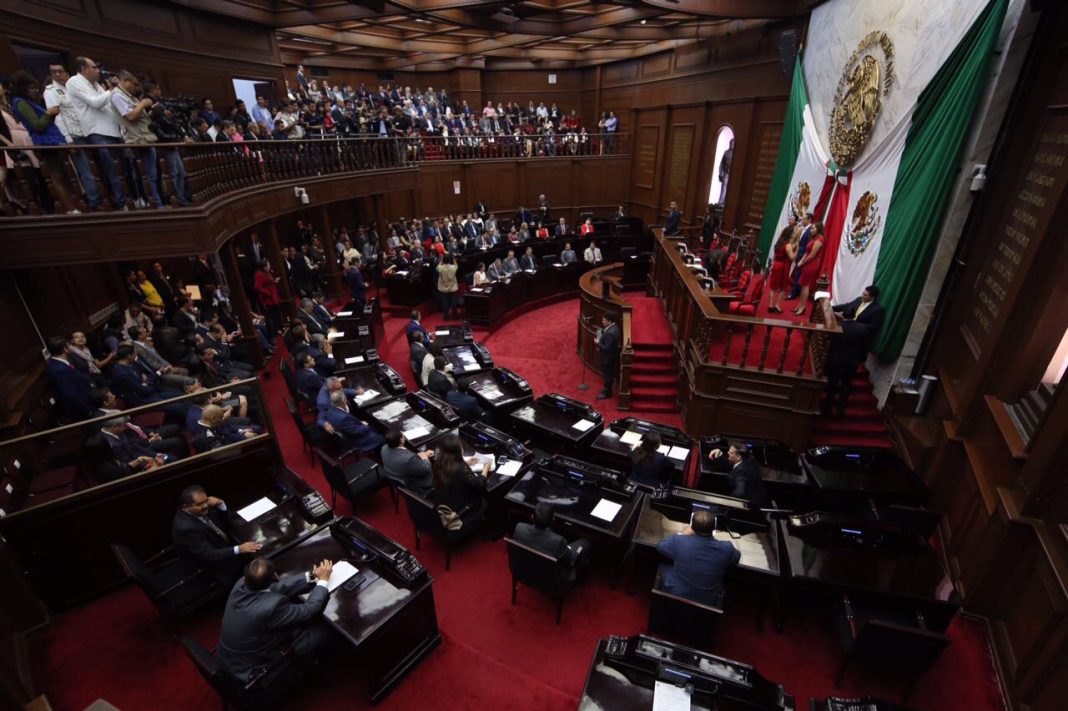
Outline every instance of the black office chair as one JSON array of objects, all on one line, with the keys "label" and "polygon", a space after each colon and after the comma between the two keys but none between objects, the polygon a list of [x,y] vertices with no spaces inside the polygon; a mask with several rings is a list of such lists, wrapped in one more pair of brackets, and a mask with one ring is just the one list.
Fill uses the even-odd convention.
[{"label": "black office chair", "polygon": [[299,391],[297,387],[296,375],[292,365],[283,357],[279,361],[279,370],[283,377],[291,397],[295,399],[299,397]]},{"label": "black office chair", "polygon": [[845,654],[836,676],[835,685],[840,686],[848,665],[855,660],[862,660],[869,665],[901,669],[908,675],[901,702],[906,703],[920,675],[931,667],[951,641],[946,635],[928,630],[922,614],[856,600],[845,594],[834,618],[835,629],[845,650]]},{"label": "black office chair", "polygon": [[395,514],[399,513],[399,503],[400,497],[399,490],[404,486],[404,482],[393,474],[383,462],[382,471],[389,494],[394,506],[394,510]]},{"label": "black office chair", "polygon": [[653,586],[649,613],[648,630],[650,635],[685,645],[699,650],[710,651],[724,610],[717,607],[700,603],[659,589],[661,581],[659,574]]},{"label": "black office chair", "polygon": [[290,691],[308,675],[293,661],[290,650],[285,650],[277,660],[257,672],[247,683],[243,683],[227,671],[210,651],[195,640],[182,636],[179,641],[199,673],[220,696],[224,711],[232,707],[242,710],[254,711],[274,707]]},{"label": "black office chair", "polygon": [[301,435],[304,451],[308,452],[310,461],[314,464],[314,448],[322,445],[330,439],[330,435],[315,422],[309,423],[305,422],[292,398],[286,397],[284,401],[294,423]]},{"label": "black office chair", "polygon": [[[137,585],[169,624],[177,631],[180,621],[187,615],[213,601],[227,591],[208,571],[199,571],[189,576],[180,561],[174,559],[152,568],[137,556],[125,545],[112,543],[111,549],[127,577]],[[169,548],[154,558],[158,559],[168,554]]]},{"label": "black office chair", "polygon": [[556,624],[560,626],[564,599],[574,584],[574,580],[570,577],[571,566],[566,557],[558,559],[515,540],[508,538],[504,538],[508,547],[509,567],[512,577],[512,605],[516,605],[518,584],[521,583],[546,595],[555,601],[557,606]]},{"label": "black office chair", "polygon": [[387,482],[381,474],[378,464],[374,460],[367,458],[358,458],[347,464],[343,461],[355,453],[344,454],[339,457],[332,456],[318,446],[312,449],[319,460],[325,477],[331,489],[331,508],[335,507],[338,492],[355,507],[356,501],[376,491]]},{"label": "black office chair", "polygon": [[[479,528],[482,520],[481,515],[464,520],[463,527],[458,531],[446,531],[434,503],[401,486],[399,493],[405,500],[409,516],[413,524],[416,543],[416,551],[420,550],[421,540],[421,533],[427,533],[434,537],[444,546],[446,554],[445,569],[448,573],[451,565],[451,555],[454,548],[472,536]],[[468,511],[464,510],[456,512],[463,518]]]}]

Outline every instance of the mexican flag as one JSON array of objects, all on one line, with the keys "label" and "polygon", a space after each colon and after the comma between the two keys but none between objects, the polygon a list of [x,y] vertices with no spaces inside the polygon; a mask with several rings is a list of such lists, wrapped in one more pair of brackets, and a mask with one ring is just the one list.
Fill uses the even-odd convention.
[{"label": "mexican flag", "polygon": [[[882,46],[865,36],[859,45],[894,53],[874,69],[875,81],[867,85],[866,49],[854,54],[850,85],[875,89],[875,94],[856,92],[862,102],[881,95],[884,101],[871,139],[846,166],[837,166],[824,147],[818,122],[835,105],[830,96],[842,97],[842,84],[832,93],[825,77],[841,75],[841,59],[830,56],[834,29],[843,27],[841,16],[852,9],[842,0],[816,7],[810,20],[809,45],[820,49],[798,59],[759,244],[762,253],[768,254],[789,216],[809,211],[825,224],[824,256],[821,271],[830,277],[834,304],[853,300],[868,284],[877,284],[888,316],[872,350],[885,361],[896,359],[904,345],[928,272],[974,112],[987,78],[987,70],[1006,12],[1008,0],[965,0],[915,7],[917,32],[903,31],[910,23],[900,17],[889,23]],[[804,75],[808,68],[812,77],[824,78],[820,100],[810,98]],[[901,85],[890,87],[895,78],[888,72],[895,65]]]}]

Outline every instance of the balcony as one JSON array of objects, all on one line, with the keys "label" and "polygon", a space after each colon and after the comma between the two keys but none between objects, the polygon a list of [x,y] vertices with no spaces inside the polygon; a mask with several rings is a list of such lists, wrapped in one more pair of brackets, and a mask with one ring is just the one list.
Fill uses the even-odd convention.
[{"label": "balcony", "polygon": [[[225,143],[155,144],[153,152],[139,146],[0,148],[6,154],[22,153],[7,181],[19,204],[0,196],[0,268],[13,268],[154,258],[214,252],[233,235],[271,218],[306,207],[418,188],[420,166],[479,163],[595,161],[628,157],[629,134],[593,135],[585,142],[572,142],[559,135],[550,142],[535,137],[497,138],[420,136],[404,138],[361,138]],[[127,196],[125,205],[113,206],[106,198],[113,193],[100,175],[108,165],[116,173]],[[63,213],[56,182],[76,199],[80,214],[46,214],[43,208],[50,200]],[[103,200],[99,209],[88,211],[76,164],[82,160],[81,174],[92,181]],[[175,156],[184,167],[190,207],[181,207],[173,185]],[[146,159],[157,164],[157,189],[165,204],[160,210],[151,204],[153,192],[147,178]],[[148,196],[149,207],[138,209],[130,195]],[[46,165],[63,165],[62,175],[49,172]],[[293,188],[302,186],[309,197],[305,203]],[[49,159],[48,153],[61,153],[62,160]],[[31,160],[46,167],[37,171]]]}]

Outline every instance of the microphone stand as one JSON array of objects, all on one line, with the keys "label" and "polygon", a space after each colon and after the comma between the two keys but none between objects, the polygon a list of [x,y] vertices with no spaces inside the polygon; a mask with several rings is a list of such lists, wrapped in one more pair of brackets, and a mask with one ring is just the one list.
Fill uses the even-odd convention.
[{"label": "microphone stand", "polygon": [[[585,391],[589,389],[589,385],[586,381],[587,369],[588,367],[582,353],[581,344],[580,340],[579,347],[579,354],[583,367],[583,371],[582,382],[577,386],[580,391]],[[589,326],[590,320],[588,316],[586,317],[580,317],[583,323],[587,326]]]}]

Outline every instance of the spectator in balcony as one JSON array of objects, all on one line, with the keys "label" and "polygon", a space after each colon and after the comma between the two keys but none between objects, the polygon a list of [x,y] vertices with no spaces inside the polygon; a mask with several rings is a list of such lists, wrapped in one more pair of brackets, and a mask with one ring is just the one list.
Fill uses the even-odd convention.
[{"label": "spectator in balcony", "polygon": [[216,124],[221,118],[219,114],[214,111],[213,102],[208,98],[203,98],[201,104],[200,117],[206,120],[211,125]]},{"label": "spectator in balcony", "polygon": [[616,146],[616,135],[618,128],[618,119],[613,111],[609,111],[604,123],[604,131],[605,135],[604,140],[605,144],[604,153],[611,154],[615,152]]},{"label": "spectator in balcony", "polygon": [[265,131],[270,131],[274,124],[273,116],[265,96],[259,95],[257,98],[257,104],[252,110],[251,116],[254,122],[260,126]]},{"label": "spectator in balcony", "polygon": [[296,101],[291,101],[275,116],[276,128],[276,132],[278,129],[277,122],[281,122],[280,128],[284,138],[295,139],[301,139],[305,137],[304,129],[300,122],[300,117]]},{"label": "spectator in balcony", "polygon": [[214,139],[210,129],[212,128],[207,121],[201,117],[193,120],[193,127],[195,131],[195,137],[193,141],[203,143],[214,143]]},{"label": "spectator in balcony", "polygon": [[[150,127],[161,143],[191,143],[195,140],[176,122],[174,113],[161,104],[162,93],[158,85],[150,81],[144,81],[143,86],[145,95],[154,101],[149,111]],[[190,206],[190,197],[187,192],[187,173],[178,149],[173,147],[160,149],[170,177],[173,193],[180,206],[185,207]],[[157,180],[157,190],[162,194],[162,189]]]},{"label": "spectator in balcony", "polygon": [[243,136],[237,133],[237,128],[234,122],[227,120],[223,120],[220,125],[220,129],[214,139],[216,143],[239,141],[243,140]]},{"label": "spectator in balcony", "polygon": [[124,143],[137,146],[144,172],[146,181],[137,179],[138,167],[133,152],[124,152],[129,177],[133,180],[135,193],[144,193],[143,185],[147,181],[149,195],[140,195],[137,200],[138,207],[146,207],[146,197],[151,197],[156,207],[163,210],[164,206],[158,190],[158,161],[155,149],[151,144],[155,143],[158,139],[151,129],[151,121],[148,111],[154,102],[152,98],[142,98],[142,90],[139,80],[130,71],[123,70],[118,73],[118,85],[111,94],[111,104],[120,120],[119,125]]},{"label": "spectator in balcony", "polygon": [[75,331],[68,337],[68,350],[67,359],[76,369],[87,375],[94,384],[104,383],[103,370],[110,366],[114,359],[114,352],[108,352],[98,358],[91,350],[88,345],[88,340],[85,333],[81,331]]},{"label": "spectator in balcony", "polygon": [[154,346],[151,331],[137,326],[132,326],[127,330],[128,338],[132,343],[139,360],[158,373],[161,386],[177,390],[183,390],[197,383],[195,379],[189,376],[187,369],[174,366],[159,353]]},{"label": "spectator in balcony", "polygon": [[[59,108],[60,112],[55,119],[55,123],[69,144],[83,144],[87,143],[75,110],[66,89],[66,84],[70,77],[66,68],[61,64],[50,64],[49,69],[52,81],[44,90],[43,97],[46,109]],[[101,199],[86,154],[82,151],[71,151],[69,155],[78,175],[89,209],[98,208]]]},{"label": "spectator in balcony", "polygon": [[[105,89],[99,82],[100,71],[96,63],[86,57],[77,57],[74,64],[78,73],[67,81],[66,89],[88,144],[98,146],[122,143],[121,132],[117,122],[118,118],[110,107],[111,89]],[[110,153],[107,148],[97,148],[96,158],[100,175],[109,183],[116,208],[126,209],[126,196]]]},{"label": "spectator in balcony", "polygon": [[[61,111],[59,107],[45,108],[39,83],[27,72],[19,71],[12,76],[11,83],[12,97],[11,114],[26,131],[33,145],[52,146],[66,145],[66,139],[54,121]],[[56,151],[41,151],[39,156],[35,153],[29,155],[36,156],[41,169],[52,183],[52,190],[62,209],[69,214],[80,214],[65,186],[64,154]],[[52,197],[48,195],[48,187],[40,174],[34,173],[40,202],[43,206],[52,205]]]}]

